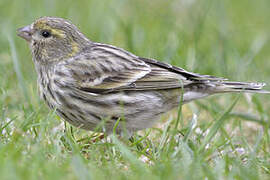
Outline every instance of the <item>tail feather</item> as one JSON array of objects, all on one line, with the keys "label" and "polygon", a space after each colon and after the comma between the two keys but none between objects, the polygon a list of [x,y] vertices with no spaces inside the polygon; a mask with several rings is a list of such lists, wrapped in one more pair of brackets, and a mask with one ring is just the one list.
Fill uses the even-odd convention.
[{"label": "tail feather", "polygon": [[263,83],[255,83],[241,82],[237,82],[223,81],[225,82],[221,82],[220,85],[216,86],[217,93],[218,92],[239,92],[256,93],[270,93],[270,91],[265,90],[261,89],[267,84]]},{"label": "tail feather", "polygon": [[185,86],[185,92],[183,97],[184,101],[184,103],[187,103],[193,100],[199,99],[211,95],[218,93],[229,93],[234,92],[255,93],[265,93],[270,94],[270,91],[265,90],[261,89],[265,86],[265,83],[254,83],[226,81],[209,81],[207,82],[194,82],[189,84]]}]

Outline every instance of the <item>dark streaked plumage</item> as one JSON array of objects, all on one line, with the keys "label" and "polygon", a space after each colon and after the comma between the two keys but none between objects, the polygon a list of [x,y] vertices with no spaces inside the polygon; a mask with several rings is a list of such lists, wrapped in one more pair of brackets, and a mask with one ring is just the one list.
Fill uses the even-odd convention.
[{"label": "dark streaked plumage", "polygon": [[37,20],[32,24],[18,30],[18,34],[29,42],[38,76],[38,83],[40,95],[52,109],[56,109],[57,114],[75,126],[90,130],[92,130],[105,119],[105,128],[110,133],[115,123],[119,118],[123,118],[125,122],[120,125],[119,132],[125,126],[130,132],[150,127],[159,118],[161,114],[166,112],[177,106],[180,100],[181,92],[181,88],[185,89],[183,97],[184,103],[216,93],[235,92],[249,92],[268,93],[262,89],[263,83],[230,82],[225,79],[206,75],[201,75],[189,72],[181,68],[172,66],[152,59],[142,58],[132,54],[122,49],[109,45],[93,42],[89,40],[72,24],[64,19],[51,17],[44,17]]}]

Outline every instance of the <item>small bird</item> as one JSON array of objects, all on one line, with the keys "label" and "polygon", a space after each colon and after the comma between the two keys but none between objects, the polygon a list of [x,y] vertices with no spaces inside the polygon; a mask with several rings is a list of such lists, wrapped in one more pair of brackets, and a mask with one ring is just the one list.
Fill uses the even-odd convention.
[{"label": "small bird", "polygon": [[117,128],[117,134],[126,130],[131,133],[135,131],[151,127],[160,117],[164,113],[178,106],[181,99],[185,103],[217,93],[238,92],[263,93],[270,93],[262,89],[264,83],[231,82],[226,79],[207,75],[202,75],[187,71],[181,68],[152,59],[140,57],[115,46],[94,42],[85,37],[74,24],[64,19],[56,17],[41,17],[31,24],[17,30],[18,35],[26,40],[30,46],[36,71],[38,75],[38,85],[41,98],[47,103],[50,108],[55,110],[57,114],[72,125],[88,130],[95,130],[100,124],[104,124],[100,130],[110,133],[113,131],[116,122],[120,122]]}]

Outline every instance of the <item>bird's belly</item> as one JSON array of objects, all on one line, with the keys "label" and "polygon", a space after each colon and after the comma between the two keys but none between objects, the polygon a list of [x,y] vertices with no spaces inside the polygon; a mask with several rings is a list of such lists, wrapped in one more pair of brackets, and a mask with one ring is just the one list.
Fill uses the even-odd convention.
[{"label": "bird's belly", "polygon": [[[126,127],[120,127],[131,131],[134,131],[151,127],[159,118],[161,114],[166,112],[177,106],[180,103],[181,91],[178,89],[151,91],[131,91],[103,94],[95,94],[83,92],[77,92],[51,85],[46,86],[41,88],[44,90],[41,93],[42,98],[45,100],[50,108],[55,110],[58,115],[73,125],[88,130],[95,130],[97,126],[102,127],[102,123],[107,131],[111,132],[118,119],[121,118],[120,125],[122,124]],[[205,96],[205,94],[198,92],[192,92],[190,91],[183,94],[184,103]]]},{"label": "bird's belly", "polygon": [[[61,91],[56,91],[55,96],[57,100],[56,106],[55,108],[58,115],[73,125],[88,130],[95,130],[96,126],[101,128],[103,123],[107,132],[111,132],[115,124],[120,117],[121,120],[119,125],[120,131],[124,128],[130,131],[134,131],[151,127],[156,120],[158,120],[161,114],[170,110],[173,106],[171,101],[167,101],[163,93],[156,91],[155,92],[149,91],[140,92],[136,91],[125,92],[121,92],[103,95],[94,95],[85,93],[83,94],[77,94],[73,92],[68,93]],[[102,128],[98,130],[103,130]]]}]

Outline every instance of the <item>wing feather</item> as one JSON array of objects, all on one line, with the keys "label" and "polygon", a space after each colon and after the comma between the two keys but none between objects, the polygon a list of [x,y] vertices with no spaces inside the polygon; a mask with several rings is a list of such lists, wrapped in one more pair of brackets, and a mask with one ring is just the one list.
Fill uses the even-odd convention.
[{"label": "wing feather", "polygon": [[100,93],[106,93],[114,91],[131,90],[146,90],[180,88],[189,84],[195,81],[220,81],[225,79],[206,75],[201,75],[189,72],[177,67],[151,59],[141,58],[121,49],[108,45],[98,43],[94,43],[92,47],[86,52],[61,64],[61,67],[55,68],[61,72],[67,72],[71,78],[67,78],[67,83],[71,84],[77,89],[89,92]]}]

